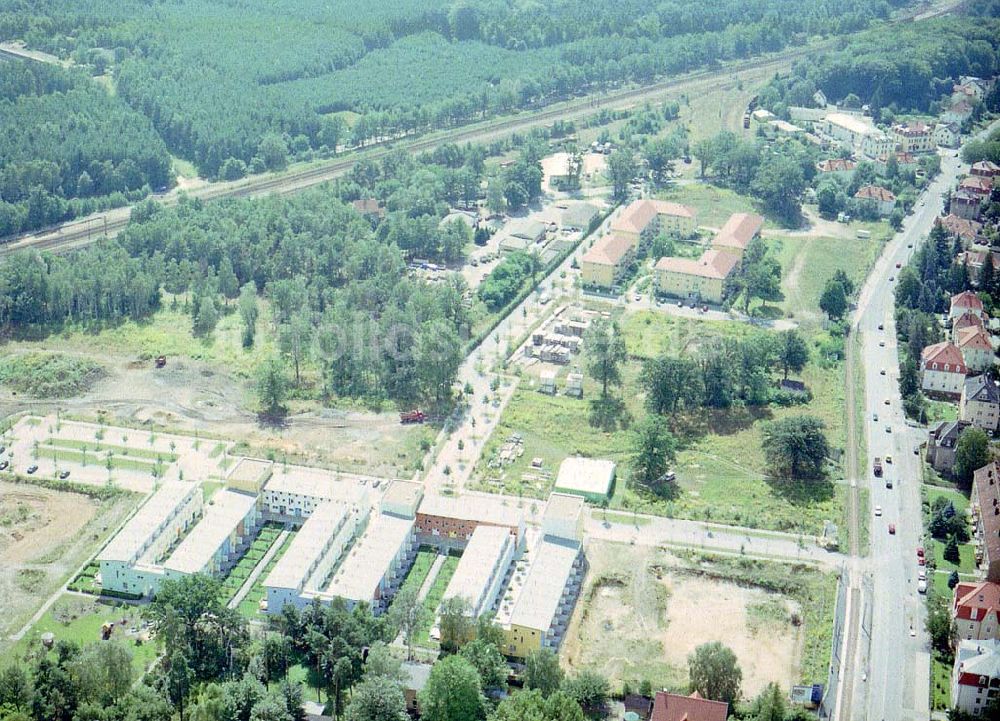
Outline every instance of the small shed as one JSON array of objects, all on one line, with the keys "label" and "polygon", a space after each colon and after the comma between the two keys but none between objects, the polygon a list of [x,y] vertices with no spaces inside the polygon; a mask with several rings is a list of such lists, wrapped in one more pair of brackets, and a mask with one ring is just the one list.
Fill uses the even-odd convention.
[{"label": "small shed", "polygon": [[566,378],[565,394],[582,399],[583,393],[583,375],[579,373],[569,373]]},{"label": "small shed", "polygon": [[544,393],[551,394],[555,394],[556,390],[556,370],[543,370],[540,375],[540,383],[539,390]]}]

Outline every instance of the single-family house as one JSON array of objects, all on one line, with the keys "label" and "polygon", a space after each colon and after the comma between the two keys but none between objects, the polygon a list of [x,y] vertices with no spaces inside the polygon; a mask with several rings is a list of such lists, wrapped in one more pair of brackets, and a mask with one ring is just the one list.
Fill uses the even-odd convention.
[{"label": "single-family house", "polygon": [[963,639],[957,647],[951,683],[951,705],[956,708],[973,716],[982,716],[989,703],[996,700],[1000,694],[1000,641],[992,640],[972,641]]},{"label": "single-family house", "polygon": [[953,85],[952,92],[952,96],[954,100],[966,99],[972,101],[982,101],[986,94],[985,84],[980,80],[973,78],[968,78],[966,81]]},{"label": "single-family house", "polygon": [[817,163],[817,171],[820,176],[825,177],[834,177],[843,179],[849,181],[856,169],[857,164],[854,160],[838,158],[830,158]]},{"label": "single-family house", "polygon": [[1000,389],[994,381],[984,374],[965,379],[959,405],[959,419],[970,422],[975,426],[991,433],[995,432],[1000,422]]},{"label": "single-family house", "polygon": [[728,282],[738,268],[740,260],[737,255],[712,248],[706,251],[698,260],[672,257],[662,257],[654,267],[657,293],[684,299],[708,302],[717,304],[722,302],[728,289]]},{"label": "single-family house", "polygon": [[953,212],[945,216],[935,219],[935,224],[940,225],[950,236],[959,238],[962,242],[963,247],[967,248],[977,241],[980,236],[982,229],[982,224],[977,221],[960,217]]},{"label": "single-family house", "polygon": [[901,152],[918,154],[932,152],[935,148],[932,127],[921,121],[911,121],[906,123],[894,125],[891,130],[891,134]]},{"label": "single-family house", "polygon": [[651,717],[651,721],[727,721],[728,710],[728,703],[704,699],[696,691],[689,696],[660,691],[655,696]]},{"label": "single-family house", "polygon": [[955,148],[959,146],[961,141],[961,133],[960,126],[953,122],[946,123],[942,122],[934,126],[933,136],[935,143],[939,146],[950,148]]},{"label": "single-family house", "polygon": [[929,430],[925,456],[926,461],[936,470],[943,473],[951,473],[954,464],[958,440],[964,430],[972,425],[970,421],[960,420],[956,421],[944,421],[940,422]]},{"label": "single-family house", "polygon": [[1000,462],[995,460],[974,471],[970,500],[970,508],[973,518],[975,542],[975,559],[978,567],[985,574],[985,581],[1000,582]]},{"label": "single-family house", "polygon": [[614,231],[596,240],[594,244],[581,258],[580,264],[582,282],[587,286],[609,289],[618,284],[627,273],[635,257],[636,243],[632,237]]},{"label": "single-family house", "polygon": [[955,345],[959,348],[966,366],[970,371],[983,372],[990,368],[994,364],[995,356],[989,332],[980,327],[969,327],[959,331],[956,335]]},{"label": "single-family house", "polygon": [[952,615],[957,636],[961,640],[1000,640],[1000,584],[988,581],[981,582],[960,582],[954,589]]},{"label": "single-family house", "polygon": [[896,200],[895,195],[887,189],[880,186],[871,185],[861,187],[855,194],[854,198],[863,202],[869,201],[873,202],[879,215],[883,217],[889,217],[895,208]]},{"label": "single-family house", "polygon": [[979,220],[984,198],[981,194],[975,193],[965,189],[959,189],[951,193],[949,204],[950,212],[955,215],[961,218],[971,220]]},{"label": "single-family house", "polygon": [[950,300],[949,316],[949,320],[953,320],[966,313],[970,312],[982,318],[985,314],[983,302],[975,293],[967,290],[952,296]]},{"label": "single-family house", "polygon": [[927,346],[922,352],[920,366],[922,379],[921,386],[922,390],[929,394],[955,399],[960,397],[962,386],[968,370],[960,349],[951,342],[945,341]]},{"label": "single-family house", "polygon": [[742,259],[743,254],[751,240],[759,236],[764,223],[764,218],[759,215],[748,213],[733,213],[724,225],[712,240],[712,249],[735,255],[738,259]]}]

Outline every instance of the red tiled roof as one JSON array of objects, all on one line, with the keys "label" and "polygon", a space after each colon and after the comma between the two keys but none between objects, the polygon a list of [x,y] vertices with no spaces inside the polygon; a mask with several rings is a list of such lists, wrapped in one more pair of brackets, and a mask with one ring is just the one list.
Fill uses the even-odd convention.
[{"label": "red tiled roof", "polygon": [[976,163],[971,166],[971,171],[973,175],[985,176],[992,177],[1000,174],[1000,165],[987,160],[983,160]]},{"label": "red tiled roof", "polygon": [[980,505],[979,513],[980,523],[983,531],[980,540],[984,550],[987,565],[1000,559],[1000,463],[993,461],[974,472],[973,481],[974,494]]},{"label": "red tiled roof", "polygon": [[856,192],[854,197],[860,199],[871,199],[880,202],[894,202],[896,198],[892,192],[885,188],[879,186],[869,185],[861,188]]},{"label": "red tiled roof", "polygon": [[[937,363],[939,368],[935,369],[940,372],[949,372],[966,374],[967,370],[961,352],[958,347],[949,342],[945,341],[925,347],[921,355],[921,368],[930,369],[933,363]],[[948,365],[948,371],[944,371],[944,365]]]},{"label": "red tiled roof", "polygon": [[1000,615],[1000,585],[993,582],[986,581],[978,583],[967,583],[961,582],[956,586],[953,605],[953,615],[964,620],[972,620],[972,610],[976,610],[976,621],[981,621],[990,613]]},{"label": "red tiled roof", "polygon": [[651,203],[656,211],[657,215],[664,215],[689,218],[694,219],[696,216],[696,210],[688,206],[681,204],[668,201],[658,200],[649,200],[645,202]]},{"label": "red tiled roof", "polygon": [[948,233],[971,241],[978,235],[982,228],[982,224],[975,221],[962,218],[953,214],[937,218],[936,224],[941,225]]},{"label": "red tiled roof", "polygon": [[728,704],[721,702],[703,699],[696,692],[690,696],[685,696],[661,691],[656,693],[651,721],[726,721],[728,714]]},{"label": "red tiled roof", "polygon": [[613,232],[596,241],[593,245],[581,259],[581,261],[604,265],[617,265],[634,246],[634,240],[628,236]]},{"label": "red tiled roof", "polygon": [[672,257],[663,257],[655,265],[656,270],[721,280],[727,279],[739,262],[738,258],[732,254],[709,248],[698,260]]},{"label": "red tiled roof", "polygon": [[759,234],[763,226],[764,218],[756,214],[742,213],[734,213],[728,220],[713,240],[713,246],[736,248],[744,251],[752,238]]},{"label": "red tiled roof", "polygon": [[990,339],[990,335],[984,328],[975,326],[962,329],[958,334],[956,341],[956,345],[961,349],[971,349],[991,351],[992,353],[993,348]]},{"label": "red tiled roof", "polygon": [[928,125],[920,121],[911,121],[905,124],[900,124],[893,126],[892,130],[897,134],[909,137],[913,137],[921,135],[926,135],[932,130]]},{"label": "red tiled roof", "polygon": [[988,194],[992,192],[993,186],[992,178],[979,175],[972,175],[961,180],[959,187],[979,194]]},{"label": "red tiled roof", "polygon": [[817,165],[818,172],[847,172],[855,170],[857,163],[849,159],[834,158],[821,161]]},{"label": "red tiled roof", "polygon": [[965,308],[982,311],[984,307],[982,300],[974,293],[967,290],[955,295],[951,297],[950,306],[952,309],[959,308]]},{"label": "red tiled roof", "polygon": [[980,316],[970,311],[967,311],[954,320],[953,325],[953,331],[957,332],[967,328],[974,327],[984,328],[984,321]]},{"label": "red tiled roof", "polygon": [[649,199],[635,201],[624,208],[620,215],[612,222],[611,229],[634,233],[642,233],[658,215],[665,215],[689,218],[694,218],[696,214],[695,210],[687,206],[673,202]]}]

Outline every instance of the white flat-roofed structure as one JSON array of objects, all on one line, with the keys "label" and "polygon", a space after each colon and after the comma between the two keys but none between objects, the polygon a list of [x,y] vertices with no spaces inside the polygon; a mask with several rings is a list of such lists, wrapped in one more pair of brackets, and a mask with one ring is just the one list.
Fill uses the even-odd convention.
[{"label": "white flat-roofed structure", "polygon": [[581,542],[583,538],[583,523],[586,506],[583,498],[579,495],[562,493],[556,493],[550,494],[542,522],[542,530],[547,537],[560,538],[576,542]]},{"label": "white flat-roofed structure", "polygon": [[258,494],[271,475],[274,465],[273,461],[246,457],[240,457],[225,478],[227,487],[251,493]]},{"label": "white flat-roofed structure", "polygon": [[441,601],[457,597],[465,598],[470,603],[470,616],[476,618],[493,610],[515,552],[516,543],[514,537],[507,528],[494,526],[480,526],[475,529],[448,585]]},{"label": "white flat-roofed structure", "polygon": [[325,590],[317,595],[324,601],[338,596],[353,606],[358,603],[369,603],[375,613],[380,612],[403,579],[415,554],[414,519],[381,513],[371,519],[367,528],[348,553]]},{"label": "white flat-roofed structure", "polygon": [[202,509],[203,499],[202,489],[199,484],[177,481],[164,481],[97,556],[101,571],[102,587],[115,592],[144,595],[152,591],[156,581],[144,569],[137,569],[138,565],[155,564],[183,534]]},{"label": "white flat-roofed structure", "polygon": [[178,546],[163,565],[166,570],[179,574],[204,573],[214,575],[228,569],[238,558],[244,547],[253,536],[260,519],[256,496],[240,492],[223,489],[214,494],[205,510],[203,517]]},{"label": "white flat-roofed structure", "polygon": [[381,510],[385,513],[391,513],[398,516],[408,518],[414,518],[416,511],[423,497],[423,484],[411,481],[393,480],[383,495],[381,502]]},{"label": "white flat-roofed structure", "polygon": [[580,543],[566,539],[530,532],[526,557],[528,568],[516,570],[509,589],[514,599],[503,601],[496,619],[505,632],[505,653],[516,658],[525,658],[532,652],[544,648],[557,650],[568,626],[581,586],[585,569],[585,561]]},{"label": "white flat-roofed structure", "polygon": [[481,525],[500,526],[510,529],[520,540],[524,535],[524,517],[522,511],[510,501],[498,496],[473,493],[466,493],[460,496],[443,496],[439,495],[425,496],[418,509],[416,517],[417,532],[429,540],[452,539],[460,543],[468,541],[477,527]]},{"label": "white flat-roofed structure", "polygon": [[275,516],[297,518],[308,517],[319,504],[326,500],[335,500],[351,503],[367,503],[367,490],[356,477],[342,475],[323,469],[300,466],[289,466],[275,465],[261,495],[263,510]]},{"label": "white flat-roofed structure", "polygon": [[305,592],[321,590],[332,570],[340,561],[369,514],[368,506],[350,505],[334,501],[328,501],[319,505],[297,533],[288,548],[264,580],[267,597],[267,608],[269,613],[279,613],[286,603],[292,603],[300,608],[307,604]]},{"label": "white flat-roofed structure", "polygon": [[615,477],[616,464],[612,461],[604,459],[595,459],[579,457],[568,457],[561,463],[554,488],[556,492],[575,494],[595,504],[609,497]]}]

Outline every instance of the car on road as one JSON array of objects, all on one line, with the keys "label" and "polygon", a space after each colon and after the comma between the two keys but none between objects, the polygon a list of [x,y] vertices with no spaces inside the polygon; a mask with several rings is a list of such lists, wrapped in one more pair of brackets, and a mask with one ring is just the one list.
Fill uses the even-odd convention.
[{"label": "car on road", "polygon": [[891,490],[893,487],[893,483],[891,479],[886,479],[885,486],[886,488]]},{"label": "car on road", "polygon": [[887,455],[886,457],[885,455],[885,461],[887,464],[891,464],[892,462],[892,457],[891,455]]},{"label": "car on road", "polygon": [[38,470],[38,466],[33,464],[29,466],[28,466],[26,470],[27,474],[33,474]]},{"label": "car on road", "polygon": [[68,470],[62,470],[58,475],[59,479],[62,480],[66,480],[70,475],[70,471]]},{"label": "car on road", "polygon": [[886,398],[884,401],[885,406],[886,405],[890,405],[890,399]]},{"label": "car on road", "polygon": [[912,243],[908,243],[907,246],[908,250],[909,249],[913,247],[913,245]]},{"label": "car on road", "polygon": [[886,374],[886,369],[882,368],[881,370],[880,368],[880,375],[885,376]]},{"label": "car on road", "polygon": [[888,280],[890,281],[888,282],[892,282],[896,279],[895,278],[894,276],[890,276]]},{"label": "car on road", "polygon": [[895,535],[896,531],[896,527],[894,523],[890,523],[888,526],[888,533],[891,535]]},{"label": "car on road", "polygon": [[896,268],[899,269],[901,268],[901,263],[897,262],[895,265]]},{"label": "car on road", "polygon": [[678,308],[683,308],[684,306],[683,302],[682,300],[678,300],[676,305],[677,305]]},{"label": "car on road", "polygon": [[883,510],[881,506],[880,505],[876,505],[874,509],[874,515],[877,517],[881,517],[883,512]]},{"label": "car on road", "polygon": [[927,591],[927,584],[926,580],[919,580],[917,585],[917,589],[918,593],[925,594]]},{"label": "car on road", "polygon": [[885,347],[885,342],[880,340],[878,344],[880,348],[881,347]]},{"label": "car on road", "polygon": [[634,300],[635,302],[639,302],[643,299],[642,298],[641,294],[638,294],[638,293],[634,295]]},{"label": "car on road", "polygon": [[883,323],[879,323],[878,326],[877,326],[880,331],[884,330],[884,325]]},{"label": "car on road", "polygon": [[879,418],[878,414],[876,413],[874,414],[873,415],[873,422],[878,422]]},{"label": "car on road", "polygon": [[891,425],[887,425],[889,424],[885,425],[885,431],[886,433],[890,433],[892,432],[892,428]]},{"label": "car on road", "polygon": [[2,445],[0,445],[0,454],[2,454],[6,451],[6,447]]}]

